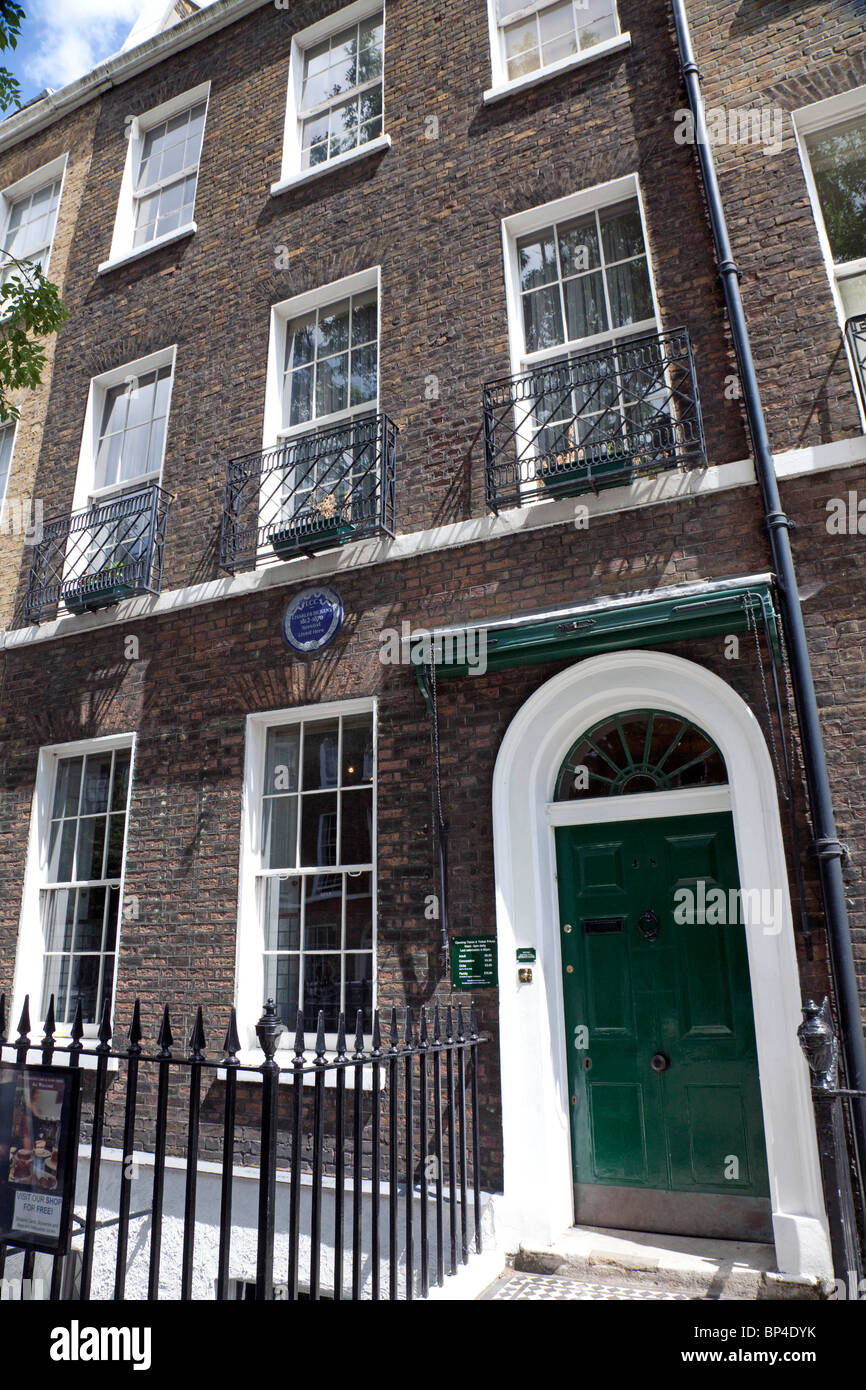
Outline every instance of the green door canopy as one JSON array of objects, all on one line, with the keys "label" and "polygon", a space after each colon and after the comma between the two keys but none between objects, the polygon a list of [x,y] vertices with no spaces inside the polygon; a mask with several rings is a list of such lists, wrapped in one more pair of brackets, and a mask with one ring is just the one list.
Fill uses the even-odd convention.
[{"label": "green door canopy", "polygon": [[[412,633],[404,639],[409,661],[415,666],[420,687],[429,705],[429,667],[435,663],[437,679],[461,677],[486,669],[492,671],[514,666],[572,659],[626,648],[654,646],[760,629],[766,633],[774,664],[781,665],[779,622],[774,604],[772,574],[713,583],[700,583],[659,589],[637,600],[634,596],[605,602],[599,601],[546,613]],[[478,662],[483,642],[485,665]]]}]

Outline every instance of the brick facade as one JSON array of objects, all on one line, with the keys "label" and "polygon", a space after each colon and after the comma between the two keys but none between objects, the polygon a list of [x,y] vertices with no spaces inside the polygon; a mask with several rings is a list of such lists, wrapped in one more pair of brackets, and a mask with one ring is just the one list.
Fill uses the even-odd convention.
[{"label": "brick facade", "polygon": [[[270,304],[374,264],[382,271],[381,406],[400,426],[397,534],[484,515],[481,384],[509,372],[500,218],[635,171],[639,174],[663,326],[688,326],[695,345],[710,467],[748,458],[748,443],[693,151],[671,139],[674,117],[684,102],[664,0],[618,0],[632,47],[485,108],[490,66],[485,4],[397,0],[387,9],[385,90],[390,150],[272,199],[267,188],[278,176],[291,34],[338,7],[332,2],[268,6],[109,91],[71,118],[69,132],[53,128],[3,157],[9,177],[75,142],[76,207],[65,194],[53,260],[71,316],[58,337],[35,488],[48,516],[70,510],[89,383],[92,375],[175,343],[178,350],[163,483],[173,495],[163,590],[215,579],[225,460],[260,446]],[[289,656],[279,626],[293,583],[8,652],[0,711],[0,986],[11,990],[34,779],[40,746],[119,732],[138,732],[124,890],[139,899],[139,919],[122,925],[116,1018],[126,1020],[138,995],[152,1030],[161,1004],[170,1004],[178,1037],[188,1035],[195,1003],[205,1005],[211,1037],[221,1039],[234,991],[244,720],[251,713],[364,695],[380,699],[378,1002],[428,1003],[449,994],[437,923],[424,919],[425,896],[436,891],[429,722],[411,672],[378,661],[381,629],[488,620],[693,581],[767,572],[771,566],[757,487],[747,486],[592,518],[588,531],[565,525],[341,572],[337,582],[347,617],[339,637],[316,659]],[[788,130],[780,155],[724,148],[718,160],[775,451],[803,449],[858,434],[857,405],[792,136]],[[851,848],[851,913],[858,963],[866,994],[866,903],[859,868],[866,846],[864,698],[866,611],[858,536],[827,537],[826,500],[866,486],[864,465],[786,480],[782,497],[798,527],[794,540],[842,836]],[[866,38],[849,5],[817,3],[797,17],[789,4],[693,3],[690,7],[709,100],[778,101],[787,109],[866,80]],[[452,929],[496,932],[490,805],[494,758],[512,716],[558,666],[546,665],[473,678],[441,688],[443,792],[450,828]],[[95,271],[109,251],[125,150],[124,121],[208,78],[213,83],[200,172],[195,236],[100,277]],[[481,1026],[492,1040],[482,1056],[485,1181],[496,1187],[502,1175],[496,991],[479,996]],[[744,636],[739,661],[726,661],[721,640],[674,648],[729,681],[766,725],[758,661]],[[828,988],[812,853],[804,864],[814,936],[810,958],[798,943],[804,995]],[[809,844],[800,785],[797,815],[801,843]],[[439,400],[424,399],[430,374],[440,381]],[[439,117],[438,139],[425,138],[426,117]],[[138,637],[138,656],[126,659],[127,634]]]},{"label": "brick facade", "polygon": [[[49,276],[63,297],[78,212],[89,171],[92,137],[99,109],[94,103],[59,121],[29,141],[0,154],[0,189],[6,188],[60,156],[68,155],[49,268]],[[45,418],[51,391],[57,346],[57,337],[45,342],[46,362],[39,389],[17,392],[13,402],[20,411],[6,494],[7,518],[0,537],[0,628],[12,626],[15,594],[22,565],[30,566],[30,549],[23,536],[12,533],[8,505],[43,496],[41,479],[36,493],[37,470],[44,437]]]}]

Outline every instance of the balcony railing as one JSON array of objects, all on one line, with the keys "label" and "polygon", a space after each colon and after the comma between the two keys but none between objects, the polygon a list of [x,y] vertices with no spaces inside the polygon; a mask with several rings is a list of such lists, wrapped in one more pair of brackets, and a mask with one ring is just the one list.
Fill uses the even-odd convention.
[{"label": "balcony railing", "polygon": [[385,414],[364,414],[340,426],[292,437],[265,451],[232,460],[228,463],[220,558],[221,566],[229,571],[252,567],[258,562],[308,555],[376,534],[394,535],[396,451],[397,428]]},{"label": "balcony railing", "polygon": [[68,612],[77,613],[108,607],[132,595],[160,592],[170,494],[156,484],[131,491],[70,515],[44,523],[41,541],[35,546],[25,603],[25,621],[37,623],[63,605]]},{"label": "balcony railing", "polygon": [[572,495],[629,482],[635,478],[704,461],[705,449],[699,395],[690,338],[685,328],[665,333],[622,339],[605,347],[545,362],[528,372],[488,384],[483,390],[487,505],[494,511],[542,498]]},{"label": "balcony railing", "polygon": [[866,315],[858,315],[848,319],[845,325],[845,336],[851,355],[862,409],[866,412]]}]

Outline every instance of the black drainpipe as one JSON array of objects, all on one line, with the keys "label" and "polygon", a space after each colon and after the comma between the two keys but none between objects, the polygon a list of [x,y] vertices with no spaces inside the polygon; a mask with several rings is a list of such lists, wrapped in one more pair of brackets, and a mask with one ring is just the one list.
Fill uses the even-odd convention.
[{"label": "black drainpipe", "polygon": [[[800,731],[827,928],[830,961],[848,1088],[866,1092],[866,1053],[842,871],[843,847],[838,840],[816,696],[788,531],[792,524],[782,510],[775,470],[739,286],[739,272],[735,264],[705,120],[700,73],[695,60],[683,0],[671,0],[684,81],[694,122],[696,146],[751,436],[756,474],[763,502],[778,589]],[[854,1137],[862,1172],[866,1172],[866,1099],[858,1097],[852,1103]]]}]

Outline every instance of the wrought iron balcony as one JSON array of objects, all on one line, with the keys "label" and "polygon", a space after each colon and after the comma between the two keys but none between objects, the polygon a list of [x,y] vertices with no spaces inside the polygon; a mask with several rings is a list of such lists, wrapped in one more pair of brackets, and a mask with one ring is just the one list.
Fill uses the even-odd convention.
[{"label": "wrought iron balcony", "polygon": [[866,315],[858,315],[848,319],[845,325],[845,335],[854,367],[856,380],[862,408],[866,412]]},{"label": "wrought iron balcony", "polygon": [[220,558],[221,567],[232,572],[266,561],[312,554],[377,534],[394,535],[396,451],[397,428],[385,414],[364,414],[335,428],[306,432],[261,452],[232,460],[228,463]]},{"label": "wrought iron balcony", "polygon": [[43,524],[41,539],[34,549],[25,604],[25,622],[38,622],[64,605],[66,612],[79,613],[107,607],[135,594],[160,593],[168,509],[171,496],[157,485],[149,485]]},{"label": "wrought iron balcony", "polygon": [[526,373],[487,384],[483,389],[487,504],[494,511],[538,499],[573,495],[629,482],[635,478],[704,461],[705,451],[700,403],[692,350],[687,329],[618,340],[615,344],[542,363]]}]

